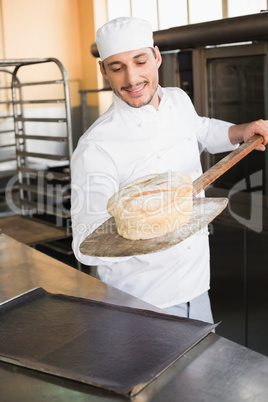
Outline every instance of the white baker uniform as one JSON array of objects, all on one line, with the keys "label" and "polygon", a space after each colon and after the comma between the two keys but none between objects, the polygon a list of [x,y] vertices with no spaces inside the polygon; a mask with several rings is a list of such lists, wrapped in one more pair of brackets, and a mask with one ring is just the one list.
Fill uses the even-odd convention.
[{"label": "white baker uniform", "polygon": [[71,170],[72,174],[72,203],[73,249],[77,259],[85,265],[98,265],[99,278],[106,283],[159,307],[164,308],[189,301],[205,292],[209,289],[210,277],[209,250],[207,230],[203,230],[170,249],[152,254],[121,258],[99,258],[82,255],[79,250],[80,244],[93,230],[109,217],[106,210],[107,201],[115,191],[141,176],[169,171],[175,171],[189,174],[193,180],[202,174],[200,154],[204,149],[212,153],[232,150],[236,148],[229,142],[228,131],[231,124],[213,119],[198,117],[189,97],[180,88],[162,88],[158,86],[158,93],[161,99],[158,112],[150,105],[139,108],[132,108],[114,94],[114,101],[110,108],[92,125],[80,139],[72,158]]}]

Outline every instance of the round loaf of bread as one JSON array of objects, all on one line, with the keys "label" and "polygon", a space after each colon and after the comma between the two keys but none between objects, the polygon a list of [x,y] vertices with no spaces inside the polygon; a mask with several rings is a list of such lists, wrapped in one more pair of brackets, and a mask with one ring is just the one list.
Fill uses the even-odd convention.
[{"label": "round loaf of bread", "polygon": [[176,172],[166,172],[166,173],[144,176],[136,180],[124,187],[113,195],[109,200],[107,206],[107,210],[110,215],[114,216],[118,232],[124,238],[133,240],[153,238],[164,235],[178,229],[187,224],[191,216],[193,202],[192,197],[192,191],[193,187],[191,178],[188,175]]}]

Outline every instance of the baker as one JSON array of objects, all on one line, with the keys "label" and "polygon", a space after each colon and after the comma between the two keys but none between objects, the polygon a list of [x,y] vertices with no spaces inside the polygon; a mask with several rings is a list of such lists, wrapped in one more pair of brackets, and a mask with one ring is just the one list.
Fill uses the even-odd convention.
[{"label": "baker", "polygon": [[210,285],[210,264],[208,234],[207,230],[203,230],[168,250],[146,255],[116,258],[100,258],[83,255],[79,250],[79,246],[88,235],[104,221],[109,218],[107,211],[107,200],[123,186],[144,175],[161,173],[171,171],[186,173],[194,180],[202,174],[200,155],[204,150],[213,153],[231,151],[242,141],[246,141],[257,132],[264,137],[264,143],[259,146],[258,150],[264,150],[268,140],[268,121],[260,120],[246,124],[236,125],[218,120],[198,116],[188,95],[179,88],[163,88],[159,86],[158,71],[161,64],[161,56],[158,48],[154,46],[152,29],[149,23],[143,19],[122,17],[108,22],[96,32],[96,40],[100,58],[99,65],[102,75],[109,82],[113,92],[113,102],[109,109],[90,127],[80,139],[73,155],[71,164],[72,180],[72,194],[71,205],[73,236],[73,248],[76,258],[85,265],[98,266],[98,277],[104,282],[176,315],[197,319],[208,322],[213,322],[208,292]]}]

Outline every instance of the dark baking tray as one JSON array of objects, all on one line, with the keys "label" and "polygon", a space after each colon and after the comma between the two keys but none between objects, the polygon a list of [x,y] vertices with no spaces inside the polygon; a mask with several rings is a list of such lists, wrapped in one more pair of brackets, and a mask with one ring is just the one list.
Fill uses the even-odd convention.
[{"label": "dark baking tray", "polygon": [[125,395],[135,395],[176,360],[214,329],[215,325],[205,323],[200,321],[181,318],[147,310],[143,310],[109,304],[102,302],[59,294],[51,294],[40,288],[36,288],[5,303],[0,306],[0,360],[70,379],[89,384]]}]

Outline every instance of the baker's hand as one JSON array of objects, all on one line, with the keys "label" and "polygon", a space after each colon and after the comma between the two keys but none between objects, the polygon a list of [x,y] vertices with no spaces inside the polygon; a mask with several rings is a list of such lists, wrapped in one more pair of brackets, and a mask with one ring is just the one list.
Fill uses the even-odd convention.
[{"label": "baker's hand", "polygon": [[263,120],[261,119],[250,123],[235,125],[234,125],[229,128],[229,136],[230,140],[234,145],[243,141],[245,142],[249,140],[250,138],[256,134],[258,134],[262,135],[264,139],[263,144],[261,144],[255,149],[258,150],[263,151],[265,150],[265,146],[268,142],[268,120]]}]

